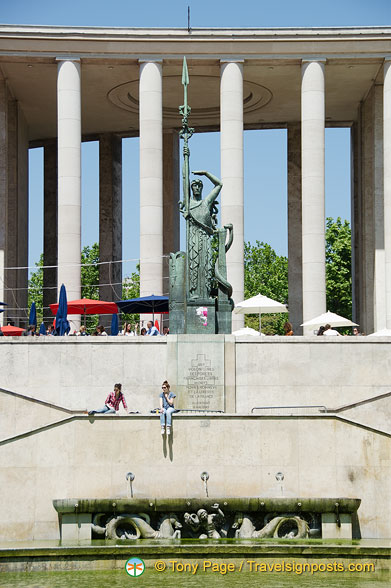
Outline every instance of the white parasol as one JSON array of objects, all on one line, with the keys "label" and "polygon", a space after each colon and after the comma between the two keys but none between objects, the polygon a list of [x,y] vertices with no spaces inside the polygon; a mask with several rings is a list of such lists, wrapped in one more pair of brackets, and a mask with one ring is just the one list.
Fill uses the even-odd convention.
[{"label": "white parasol", "polygon": [[382,329],[371,334],[368,336],[377,336],[382,337],[387,336],[385,337],[391,336],[391,329],[384,328],[386,329]]},{"label": "white parasol", "polygon": [[249,299],[236,304],[234,311],[234,313],[241,314],[259,314],[259,330],[261,333],[261,314],[287,313],[289,311],[285,305],[278,302],[263,295],[259,294]]},{"label": "white parasol", "polygon": [[328,324],[332,327],[339,327],[358,326],[357,324],[346,318],[329,311],[326,312],[314,318],[303,323],[301,326],[307,327],[319,327]]},{"label": "white parasol", "polygon": [[259,337],[260,336],[260,332],[253,329],[249,327],[244,327],[232,333],[233,335],[237,337],[240,336],[255,336]]}]

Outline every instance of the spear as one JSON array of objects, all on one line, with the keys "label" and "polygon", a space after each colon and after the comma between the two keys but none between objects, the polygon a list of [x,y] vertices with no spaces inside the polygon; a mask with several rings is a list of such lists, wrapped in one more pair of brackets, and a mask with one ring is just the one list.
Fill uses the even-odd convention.
[{"label": "spear", "polygon": [[194,129],[188,127],[188,117],[192,109],[188,106],[187,87],[189,84],[189,78],[186,57],[183,58],[182,79],[182,84],[184,87],[184,104],[179,109],[182,116],[182,127],[180,135],[184,140],[183,151],[184,163],[182,175],[183,175],[183,213],[185,218],[188,218],[189,208],[190,189],[189,180],[189,159],[190,153],[188,147],[188,139],[193,135]]}]

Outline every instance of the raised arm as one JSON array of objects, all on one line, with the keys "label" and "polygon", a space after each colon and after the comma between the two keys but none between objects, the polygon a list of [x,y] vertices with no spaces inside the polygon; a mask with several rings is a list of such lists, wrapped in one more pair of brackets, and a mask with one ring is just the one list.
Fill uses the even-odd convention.
[{"label": "raised arm", "polygon": [[205,197],[204,201],[210,206],[211,206],[218,196],[220,192],[223,185],[220,179],[219,179],[208,171],[203,170],[201,171],[195,171],[191,172],[195,175],[206,176],[215,186],[209,194]]}]

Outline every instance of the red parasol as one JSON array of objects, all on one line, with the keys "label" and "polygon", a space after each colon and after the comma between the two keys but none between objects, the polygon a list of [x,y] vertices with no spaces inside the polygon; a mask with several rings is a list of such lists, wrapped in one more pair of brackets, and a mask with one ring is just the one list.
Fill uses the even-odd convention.
[{"label": "red parasol", "polygon": [[[74,315],[81,314],[113,314],[118,313],[118,307],[114,302],[110,302],[98,300],[88,299],[79,299],[81,300],[68,301],[67,306],[67,314]],[[54,303],[49,305],[53,314],[56,315],[58,308],[58,303]]]},{"label": "red parasol", "polygon": [[21,334],[26,330],[24,329],[19,327],[8,325],[6,326],[1,327],[1,330],[5,336],[21,336]]},{"label": "red parasol", "polygon": [[[67,314],[72,315],[115,314],[119,312],[116,303],[112,302],[97,300],[82,298],[84,299],[69,301],[67,303]],[[56,315],[59,305],[57,302],[49,305],[53,314]]]}]

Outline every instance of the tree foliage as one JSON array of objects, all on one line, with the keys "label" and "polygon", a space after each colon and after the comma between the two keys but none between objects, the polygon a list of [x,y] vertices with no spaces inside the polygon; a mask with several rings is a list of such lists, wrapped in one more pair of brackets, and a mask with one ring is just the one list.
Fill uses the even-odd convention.
[{"label": "tree foliage", "polygon": [[[95,243],[91,246],[85,246],[81,253],[81,297],[99,300],[99,244]],[[28,302],[29,308],[34,300],[36,304],[38,323],[42,321],[43,317],[46,317],[46,323],[49,322],[47,317],[51,316],[50,309],[43,310],[43,254],[41,254],[39,261],[35,264],[37,269],[31,274],[28,284]],[[122,293],[122,299],[134,298],[139,297],[140,287],[139,264],[136,271],[132,273],[130,277],[125,277],[123,282]],[[98,324],[99,319],[99,315],[86,315],[86,322],[87,331],[92,332]],[[138,322],[140,315],[124,315],[122,317],[123,321]]]},{"label": "tree foliage", "polygon": [[[326,284],[327,308],[331,311],[351,319],[352,309],[351,248],[351,232],[349,222],[338,217],[335,221],[329,216],[326,221]],[[288,259],[284,256],[278,256],[272,247],[264,242],[256,241],[255,246],[248,242],[244,246],[245,300],[260,293],[284,304],[288,303]],[[99,245],[97,243],[84,247],[81,253],[81,267],[82,297],[95,299],[99,299]],[[42,321],[43,311],[43,255],[41,254],[36,271],[32,273],[29,281],[28,304],[36,303],[38,321]],[[288,318],[287,314],[262,315],[262,332],[272,334],[283,334],[283,324]],[[137,270],[123,280],[122,299],[139,298],[140,288],[139,264]],[[245,315],[245,325],[258,329],[259,315]],[[98,316],[87,317],[87,326],[90,332],[98,323]],[[123,322],[139,322],[139,316],[122,314]],[[46,308],[45,315],[49,314]]]},{"label": "tree foliage", "polygon": [[351,231],[349,221],[342,221],[340,217],[335,220],[329,216],[326,220],[326,289],[327,309],[347,318],[351,319],[352,315],[352,288],[351,265]]},{"label": "tree foliage", "polygon": [[[133,272],[130,277],[125,277],[123,281],[122,290],[122,296],[123,300],[126,300],[134,298],[138,298],[140,294],[140,265],[138,264],[136,268],[136,272]],[[128,322],[132,324],[139,323],[140,318],[139,314],[132,314],[122,313],[122,319],[123,323]]]},{"label": "tree foliage", "polygon": [[[277,255],[273,248],[269,245],[262,242],[256,241],[255,246],[245,242],[244,251],[244,272],[245,276],[244,280],[245,300],[260,293],[281,303],[286,304],[288,300],[288,261],[286,257]],[[262,315],[262,332],[270,334],[283,334],[283,324],[287,319],[287,315],[285,314]],[[258,315],[245,315],[245,324],[255,329],[259,329],[259,319]]]},{"label": "tree foliage", "polygon": [[44,316],[49,315],[47,314],[51,311],[47,309],[44,315],[43,308],[43,254],[41,254],[39,261],[35,265],[37,269],[32,273],[28,281],[28,307],[30,308],[33,301],[36,305],[37,319],[38,324],[42,322]]}]

